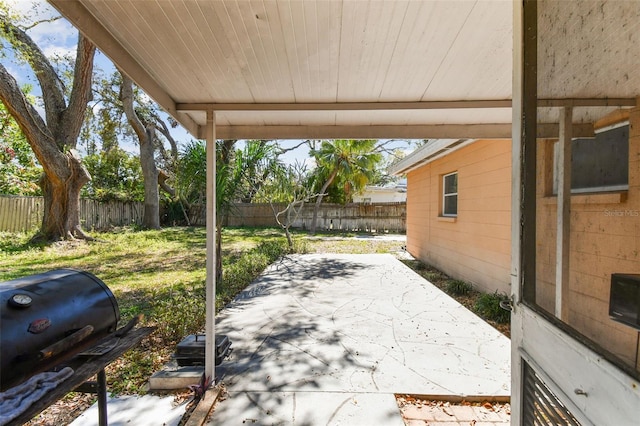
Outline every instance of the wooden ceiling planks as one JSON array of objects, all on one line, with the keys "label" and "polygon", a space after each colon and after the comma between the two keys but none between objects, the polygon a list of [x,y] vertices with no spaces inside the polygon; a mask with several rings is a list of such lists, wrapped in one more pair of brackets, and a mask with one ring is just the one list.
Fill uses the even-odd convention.
[{"label": "wooden ceiling planks", "polygon": [[[121,0],[117,2],[98,0],[78,0],[114,38],[105,40],[103,33],[94,41],[120,44],[149,75],[152,85],[161,85],[170,101],[163,104],[170,110],[175,103],[211,105],[219,103],[259,106],[253,111],[217,111],[217,124],[226,129],[254,126],[268,126],[272,129],[297,126],[301,129],[312,127],[383,125],[388,133],[391,127],[454,124],[473,122],[487,124],[509,122],[511,117],[503,111],[472,108],[425,111],[420,105],[392,111],[381,109],[374,112],[367,105],[380,102],[392,103],[437,100],[482,100],[477,93],[489,94],[486,99],[509,99],[510,91],[503,95],[502,88],[510,85],[510,54],[492,40],[486,44],[478,43],[460,53],[462,39],[492,37],[510,42],[510,13],[497,14],[497,24],[491,13],[497,2],[443,2],[399,0],[395,1],[251,0],[147,0]],[[503,71],[481,79],[475,70],[504,53],[495,66]],[[295,111],[295,105],[306,102],[316,104],[333,104],[326,110]],[[183,111],[201,126],[205,123],[204,114],[194,111]],[[137,82],[144,88],[150,83],[143,72]],[[68,0],[49,0],[67,10]],[[339,104],[357,103],[343,112]],[[485,93],[482,84],[494,84]],[[506,74],[507,81],[497,83]],[[401,134],[413,134],[409,128]],[[281,109],[278,105],[294,107]]]},{"label": "wooden ceiling planks", "polygon": [[455,38],[451,43],[447,53],[423,96],[423,100],[430,99],[448,100],[453,99],[465,99],[471,96],[481,99],[498,99],[511,98],[511,73],[512,35],[511,28],[512,10],[511,3],[507,2],[497,4],[486,2],[466,3],[470,6],[464,22],[460,24]]}]

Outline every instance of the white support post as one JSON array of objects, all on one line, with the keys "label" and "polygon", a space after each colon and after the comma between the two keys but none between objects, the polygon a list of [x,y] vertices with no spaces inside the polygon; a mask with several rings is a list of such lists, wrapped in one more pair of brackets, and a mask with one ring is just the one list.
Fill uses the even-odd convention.
[{"label": "white support post", "polygon": [[205,332],[206,336],[205,345],[205,376],[211,378],[215,382],[215,325],[216,265],[216,148],[215,121],[215,114],[213,110],[207,111],[206,128],[206,167],[207,191],[206,201],[207,205],[206,212],[206,319]]},{"label": "white support post", "polygon": [[558,180],[557,201],[556,278],[555,311],[555,316],[565,322],[568,322],[568,307],[570,249],[570,221],[571,199],[571,160],[572,122],[572,107],[562,107],[560,117],[560,130],[558,146],[558,156],[556,164],[556,175]]},{"label": "white support post", "polygon": [[513,407],[511,415],[511,425],[521,425],[523,395],[521,382],[523,367],[521,358],[518,350],[521,345],[522,335],[522,321],[519,312],[519,303],[522,298],[520,252],[521,228],[520,224],[521,212],[521,171],[522,137],[523,57],[523,1],[513,1],[513,58],[512,147],[511,230],[511,294],[513,310],[511,317],[511,406]]},{"label": "white support post", "polygon": [[523,315],[527,304],[536,303],[536,214],[537,134],[538,130],[537,119],[537,3],[533,0],[515,0],[513,4],[513,45],[512,160],[512,224],[511,279],[512,289],[511,342],[511,425],[521,425],[524,411],[524,397],[523,376],[524,362],[520,354],[520,348],[525,346]]}]

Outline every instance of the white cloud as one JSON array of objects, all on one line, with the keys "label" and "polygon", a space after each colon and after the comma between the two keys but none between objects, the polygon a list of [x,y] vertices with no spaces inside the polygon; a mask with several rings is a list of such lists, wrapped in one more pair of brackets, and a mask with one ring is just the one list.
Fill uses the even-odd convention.
[{"label": "white cloud", "polygon": [[[49,22],[42,22],[29,29],[27,33],[40,48],[47,57],[52,57],[58,55],[70,55],[75,58],[78,32],[66,19],[62,18]],[[14,10],[24,16],[24,25],[28,26],[37,21],[44,21],[59,16],[58,12],[46,2],[42,1],[8,0]]]},{"label": "white cloud", "polygon": [[76,46],[47,45],[41,48],[46,57],[50,59],[57,57],[69,57],[73,60],[75,60],[77,50]]}]

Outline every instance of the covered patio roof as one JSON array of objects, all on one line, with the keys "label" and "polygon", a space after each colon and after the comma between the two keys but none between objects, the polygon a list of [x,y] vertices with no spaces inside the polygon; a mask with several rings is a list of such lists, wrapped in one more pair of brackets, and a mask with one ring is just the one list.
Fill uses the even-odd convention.
[{"label": "covered patio roof", "polygon": [[[259,0],[116,0],[49,0],[53,5],[196,138],[205,138],[206,111],[216,111],[216,137],[223,139],[437,138],[511,138],[512,46],[513,2],[496,0],[450,1]],[[557,137],[560,106],[580,106],[574,113],[575,135],[591,133],[591,123],[616,108],[635,105],[635,99],[616,98],[638,87],[638,76],[618,67],[621,75],[612,75],[610,67],[598,67],[601,74],[575,73],[595,58],[604,64],[613,63],[621,53],[630,58],[638,31],[619,31],[618,51],[603,49],[604,41],[551,36],[540,59],[549,72],[564,72],[560,87],[542,84],[539,103],[541,107],[538,134],[542,137]],[[565,29],[576,19],[570,8],[550,7],[549,21],[567,12]],[[561,55],[569,49],[581,53],[568,58]],[[581,25],[603,25],[596,19]],[[604,24],[617,25],[615,20]]]},{"label": "covered patio roof", "polygon": [[205,0],[141,1],[51,0],[52,4],[90,39],[160,105],[196,137],[204,138],[207,110],[216,110],[216,133],[218,138],[233,139],[258,138],[385,138],[510,137],[511,106],[512,3],[495,1],[345,1]]},{"label": "covered patio roof", "polygon": [[[513,33],[522,35],[522,2],[514,15],[512,2],[496,0],[441,1],[385,0],[376,1],[336,0],[49,0],[63,15],[195,137],[207,139],[209,194],[214,193],[214,139],[267,139],[394,138],[447,139],[512,138],[512,63],[516,63],[514,108],[514,139],[559,136],[559,120],[569,120],[562,134],[580,136],[593,133],[594,124],[635,105],[640,92],[640,73],[636,72],[640,55],[640,22],[633,7],[619,7],[625,2],[582,2],[541,1],[537,15],[537,40],[529,39],[531,57],[522,57],[522,45],[513,50]],[[213,276],[215,207],[209,202],[207,214],[207,336],[207,371],[211,371],[212,300],[216,285]],[[514,224],[522,208],[535,219],[535,207],[514,203]],[[523,117],[537,117],[537,122],[523,130],[518,126]],[[523,69],[534,76],[523,90]],[[535,251],[535,238],[528,239],[526,249]],[[535,174],[535,161],[528,161],[533,170],[524,170],[527,176]],[[520,252],[514,249],[516,263]]]}]

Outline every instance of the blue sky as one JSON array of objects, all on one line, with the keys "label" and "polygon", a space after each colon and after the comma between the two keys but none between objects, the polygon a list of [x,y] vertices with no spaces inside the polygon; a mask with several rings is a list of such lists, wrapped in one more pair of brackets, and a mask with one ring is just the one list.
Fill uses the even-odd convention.
[{"label": "blue sky", "polygon": [[[41,23],[27,32],[48,57],[52,57],[56,55],[68,55],[75,56],[75,51],[77,40],[77,30],[64,19],[60,19],[53,22]],[[59,14],[44,0],[37,1],[23,0],[6,0],[15,10],[34,19],[43,20]],[[10,55],[2,58],[4,65],[20,84],[30,83],[33,87],[33,93],[39,96],[39,88],[35,77],[28,66],[20,63]],[[294,151],[285,154],[282,159],[289,164],[297,161],[309,163],[308,146],[304,145]],[[94,67],[101,69],[107,73],[112,73],[115,69],[110,60],[101,53],[97,53]],[[187,142],[193,138],[181,127],[173,130],[172,135],[178,142]],[[390,143],[389,148],[398,148],[410,153],[414,148],[408,141],[397,140]],[[280,141],[281,146],[290,147],[298,144],[302,141],[291,140],[287,141]],[[138,147],[132,144],[122,147],[133,154],[138,152]],[[239,149],[243,143],[239,143]],[[39,112],[44,116],[43,111]]]}]

